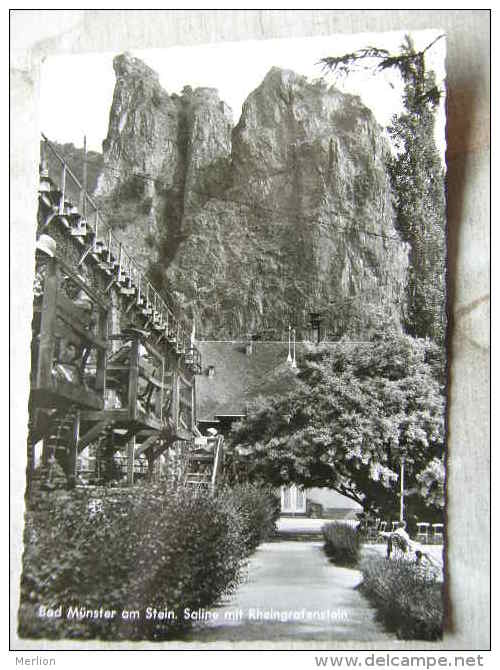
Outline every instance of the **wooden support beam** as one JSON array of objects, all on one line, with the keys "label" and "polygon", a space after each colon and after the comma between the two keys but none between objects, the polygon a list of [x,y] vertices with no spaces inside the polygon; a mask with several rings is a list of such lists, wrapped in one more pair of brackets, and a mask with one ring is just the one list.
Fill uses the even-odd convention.
[{"label": "wooden support beam", "polygon": [[144,379],[158,389],[162,389],[164,386],[161,379],[159,379],[149,374],[144,366],[140,365],[139,368],[140,377]]},{"label": "wooden support beam", "polygon": [[84,136],[83,151],[83,182],[82,187],[80,191],[80,197],[79,208],[80,212],[82,212],[84,217],[86,216],[87,202],[86,203],[87,197],[87,149],[86,136]]},{"label": "wooden support beam", "polygon": [[126,442],[128,442],[131,437],[135,436],[137,440],[142,441],[148,437],[158,432],[158,431],[151,429],[141,430],[139,424],[134,424],[128,427],[122,427],[127,429],[127,433],[119,434],[114,431],[114,440],[118,442],[122,445]]},{"label": "wooden support beam", "polygon": [[173,423],[174,430],[177,431],[178,426],[179,422],[178,420],[179,414],[179,382],[178,371],[175,370],[173,373],[172,386],[171,400],[170,407],[170,418],[172,419]]},{"label": "wooden support beam", "polygon": [[182,374],[180,370],[177,370],[177,373],[179,377],[181,382],[184,386],[191,387],[192,385],[192,383]]},{"label": "wooden support beam", "polygon": [[192,388],[192,423],[191,428],[194,434],[197,430],[197,404],[196,389],[196,385],[197,384],[193,383]]},{"label": "wooden support beam", "polygon": [[120,282],[122,278],[122,261],[123,249],[121,241],[119,244],[119,256],[117,269],[118,271],[117,281]]},{"label": "wooden support beam", "polygon": [[143,426],[157,431],[161,431],[164,426],[162,422],[151,414],[138,409],[136,415],[135,420]]},{"label": "wooden support beam", "polygon": [[135,436],[132,436],[128,443],[127,448],[127,485],[132,486],[134,482],[134,468],[135,446]]},{"label": "wooden support beam", "polygon": [[126,314],[132,309],[132,307],[136,305],[134,304],[136,303],[135,299],[132,299],[127,306],[124,311],[125,315]]},{"label": "wooden support beam", "polygon": [[30,410],[29,424],[28,437],[28,442],[34,446],[38,441],[42,439],[47,429],[47,425],[42,427],[41,413],[40,408],[35,407],[31,407]]},{"label": "wooden support beam", "polygon": [[137,438],[141,440],[144,440],[149,437],[158,433],[158,431],[149,429],[144,429],[146,430],[139,430],[139,431],[135,433]]},{"label": "wooden support beam", "polygon": [[147,480],[150,482],[154,481],[154,466],[155,460],[154,455],[151,450],[146,451],[146,456],[148,464]]},{"label": "wooden support beam", "polygon": [[93,252],[95,253],[97,249],[98,236],[99,232],[99,209],[96,209],[95,212],[94,236],[93,243]]},{"label": "wooden support beam", "polygon": [[79,278],[72,267],[71,267],[60,258],[58,258],[57,263],[62,270],[70,277],[73,284],[74,284],[84,291],[92,300],[94,302],[102,308],[107,309],[110,305],[109,300],[102,297],[96,292],[86,283]]},{"label": "wooden support beam", "polygon": [[150,354],[154,357],[156,357],[159,361],[163,360],[164,357],[160,350],[153,346],[149,341],[145,340],[143,343],[144,346],[148,352]]},{"label": "wooden support beam", "polygon": [[105,293],[107,293],[111,288],[115,282],[115,278],[113,277],[105,289]]},{"label": "wooden support beam", "polygon": [[104,410],[97,411],[81,411],[81,421],[101,421],[107,419],[118,424],[120,421],[124,421],[128,419],[128,409],[112,409]]},{"label": "wooden support beam", "polygon": [[78,262],[77,267],[81,266],[89,254],[93,249],[93,244],[89,246],[82,255]]},{"label": "wooden support beam", "polygon": [[146,439],[139,447],[135,449],[135,458],[138,458],[142,454],[146,452],[154,445],[156,441],[160,439],[160,432],[156,432]]},{"label": "wooden support beam", "polygon": [[218,477],[218,473],[222,463],[222,441],[219,437],[215,450],[215,455],[213,467],[210,487],[212,494],[215,492]]},{"label": "wooden support beam", "polygon": [[49,443],[47,436],[44,436],[43,440],[42,451],[42,462],[45,467],[49,462],[50,458],[52,454],[52,450]]},{"label": "wooden support beam", "polygon": [[70,482],[74,485],[76,477],[76,467],[78,451],[78,447],[80,427],[80,411],[77,410],[74,418],[72,432],[71,440],[68,446],[67,463],[67,470],[66,474],[68,477]]},{"label": "wooden support beam", "polygon": [[[96,375],[95,388],[97,393],[104,395],[104,391],[106,386],[106,350],[99,348],[97,352],[96,361]],[[110,316],[110,310],[104,309],[98,309],[98,318],[96,328],[97,337],[108,345],[109,320]]]},{"label": "wooden support beam", "polygon": [[83,340],[101,350],[107,350],[107,344],[105,340],[95,336],[92,332],[88,330],[82,325],[77,322],[70,314],[59,311],[58,315],[60,319],[57,324],[55,330],[55,334],[68,337],[74,336],[75,333],[79,335]]},{"label": "wooden support beam", "polygon": [[164,402],[165,380],[165,362],[162,357],[161,374],[161,381],[160,392],[156,394],[155,407],[155,411],[156,415],[160,417],[160,421],[164,422],[163,421],[163,406]]},{"label": "wooden support beam", "polygon": [[156,459],[172,446],[172,445],[174,441],[175,440],[163,439],[160,444],[153,447],[155,456],[155,460]]},{"label": "wooden support beam", "polygon": [[42,387],[33,386],[31,390],[31,398],[39,407],[54,408],[60,407],[62,403],[71,404],[75,404],[99,411],[102,410],[104,404],[102,396],[97,395],[95,391],[88,389],[82,385],[59,379],[56,381],[49,381]]},{"label": "wooden support beam", "polygon": [[56,318],[58,278],[58,268],[55,259],[51,258],[47,266],[47,273],[45,278],[40,331],[40,337],[36,383],[36,387],[42,387],[49,388],[52,383],[52,371],[54,351],[54,330]]},{"label": "wooden support beam", "polygon": [[[108,419],[105,419],[100,421],[94,426],[82,437],[78,439],[77,446],[77,450],[79,454],[82,451],[93,441],[99,436],[102,431],[112,425],[112,421]],[[79,412],[79,419],[81,419],[81,415]]]},{"label": "wooden support beam", "polygon": [[132,342],[129,361],[130,361],[129,383],[128,396],[129,417],[133,422],[137,416],[137,398],[138,390],[139,368],[139,339],[135,338]]},{"label": "wooden support beam", "polygon": [[51,211],[53,212],[50,212],[44,221],[43,228],[47,228],[54,219],[54,218],[58,216],[57,212]]}]

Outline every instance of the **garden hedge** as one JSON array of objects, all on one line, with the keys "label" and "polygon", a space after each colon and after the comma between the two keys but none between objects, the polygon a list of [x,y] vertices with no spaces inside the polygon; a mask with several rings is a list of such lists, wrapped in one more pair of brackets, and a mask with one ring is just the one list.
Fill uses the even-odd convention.
[{"label": "garden hedge", "polygon": [[[276,506],[270,493],[247,484],[234,491],[227,489],[213,496],[183,487],[167,491],[162,485],[142,485],[127,489],[79,489],[69,492],[45,492],[37,509],[26,512],[24,566],[21,584],[21,602],[19,614],[19,636],[32,638],[125,639],[167,639],[178,636],[192,623],[191,614],[213,606],[223,594],[230,594],[238,584],[241,569],[248,555],[273,528]],[[67,619],[79,608],[94,611],[97,617]],[[61,617],[39,616],[51,610],[57,613],[60,606]]]},{"label": "garden hedge", "polygon": [[333,563],[340,565],[351,566],[356,566],[358,562],[362,545],[362,538],[355,527],[339,522],[332,522],[323,526],[323,535],[325,542],[325,552]]},{"label": "garden hedge", "polygon": [[443,617],[443,585],[434,574],[423,566],[417,566],[414,562],[402,559],[398,560],[390,560],[380,557],[366,557],[360,565],[363,576],[361,590],[377,609],[378,615],[387,628],[395,632],[400,639],[438,640],[442,637]]}]

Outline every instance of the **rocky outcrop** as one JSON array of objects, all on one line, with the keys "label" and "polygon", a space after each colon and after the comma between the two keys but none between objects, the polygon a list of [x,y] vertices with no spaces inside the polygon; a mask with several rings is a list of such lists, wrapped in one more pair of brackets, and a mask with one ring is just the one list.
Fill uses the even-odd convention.
[{"label": "rocky outcrop", "polygon": [[232,122],[231,110],[220,100],[215,89],[198,89],[193,91],[187,86],[181,95],[168,95],[159,83],[157,74],[137,58],[124,54],[114,59],[116,82],[109,122],[108,134],[103,144],[105,167],[96,190],[96,196],[104,203],[112,224],[118,234],[146,266],[157,261],[165,268],[175,257],[177,248],[183,237],[183,221],[198,201],[196,193],[197,175],[221,156],[227,159],[230,154]]},{"label": "rocky outcrop", "polygon": [[116,214],[116,225],[123,227],[124,240],[153,265],[158,280],[195,316],[199,334],[214,338],[233,338],[249,332],[280,339],[291,324],[297,326],[299,339],[306,334],[309,311],[322,311],[326,336],[364,336],[383,319],[400,320],[407,267],[407,249],[395,232],[389,180],[385,167],[386,143],[372,114],[359,99],[287,71],[273,68],[258,88],[246,100],[240,120],[233,130],[230,109],[220,100],[215,89],[184,89],[181,96],[169,95],[160,87],[156,74],[138,60],[125,55],[115,59],[116,83],[108,135],[103,145],[106,167],[97,189],[100,196]]}]

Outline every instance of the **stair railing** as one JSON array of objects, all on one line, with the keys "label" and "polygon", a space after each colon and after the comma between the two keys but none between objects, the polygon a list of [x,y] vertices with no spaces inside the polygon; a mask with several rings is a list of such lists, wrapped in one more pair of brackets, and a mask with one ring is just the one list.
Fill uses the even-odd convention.
[{"label": "stair railing", "polygon": [[115,263],[119,283],[126,266],[128,269],[128,277],[133,276],[131,271],[133,267],[137,283],[135,288],[139,299],[143,293],[149,298],[148,305],[154,301],[159,315],[158,323],[165,324],[164,333],[167,339],[169,331],[177,331],[177,342],[188,340],[187,333],[191,331],[192,324],[182,323],[174,316],[172,311],[164,299],[147,278],[144,271],[107,226],[98,205],[87,192],[83,185],[70,168],[68,164],[42,132],[42,160],[44,164],[45,146],[49,149],[61,165],[62,170],[59,188],[61,192],[61,197],[58,208],[59,215],[65,215],[65,198],[68,191],[69,177],[77,190],[76,196],[85,203],[84,211],[89,214],[85,219],[90,219],[91,209],[94,220],[93,224],[87,220],[88,230],[92,237],[92,251],[96,252],[99,241],[107,248],[107,259],[108,263],[113,259]]},{"label": "stair railing", "polygon": [[215,456],[214,460],[212,476],[211,481],[211,493],[214,494],[215,492],[219,470],[222,464],[223,437],[219,435],[217,438],[217,445],[215,451]]}]

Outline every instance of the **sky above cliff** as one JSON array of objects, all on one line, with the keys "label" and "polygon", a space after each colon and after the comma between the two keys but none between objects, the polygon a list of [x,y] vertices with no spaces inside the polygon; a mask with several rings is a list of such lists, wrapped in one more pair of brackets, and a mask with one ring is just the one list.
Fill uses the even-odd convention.
[{"label": "sky above cliff", "polygon": [[[274,66],[292,70],[313,80],[324,74],[318,62],[322,57],[340,55],[368,46],[376,46],[397,54],[405,32],[393,33],[372,33],[303,38],[220,43],[209,45],[147,50],[128,50],[158,73],[160,82],[168,93],[180,93],[184,86],[217,88],[220,96],[232,109],[235,125],[240,117],[242,104],[250,93],[260,84],[269,70]],[[54,56],[47,58],[42,67],[40,94],[40,128],[50,139],[82,146],[86,134],[88,149],[102,151],[102,142],[106,135],[115,79],[112,63],[115,53]],[[390,124],[391,116],[401,110],[401,85],[399,75],[393,71],[375,75],[370,72],[355,73],[342,80],[334,79],[332,75],[326,75],[326,81],[337,86],[340,90],[358,95],[373,112],[381,126]],[[435,71],[438,81],[443,89],[446,40],[440,40],[428,52],[427,68]],[[81,95],[69,114],[65,105],[60,105],[54,91],[63,91],[67,82],[80,91]],[[435,30],[414,32],[412,36],[417,49],[422,49],[441,33]],[[444,155],[444,99],[438,117],[436,140]]]}]

